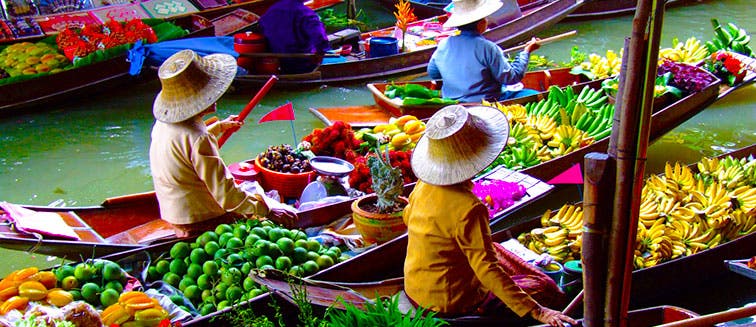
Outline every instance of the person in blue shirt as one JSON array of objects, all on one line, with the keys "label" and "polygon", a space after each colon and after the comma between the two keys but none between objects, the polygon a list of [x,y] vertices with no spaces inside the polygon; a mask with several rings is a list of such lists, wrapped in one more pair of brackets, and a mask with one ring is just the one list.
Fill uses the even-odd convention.
[{"label": "person in blue shirt", "polygon": [[[304,53],[323,54],[331,48],[327,36],[324,25],[315,11],[304,5],[304,0],[279,0],[268,9],[261,17],[259,21],[259,28],[267,40],[270,53]],[[281,73],[303,73],[312,71],[318,65],[319,61],[314,62],[309,59],[300,59],[286,58],[280,60]]]},{"label": "person in blue shirt", "polygon": [[540,47],[538,38],[534,38],[527,42],[524,49],[511,64],[504,56],[502,50],[494,43],[486,39],[482,34],[487,28],[487,17],[503,6],[499,0],[454,0],[450,18],[444,23],[444,27],[457,27],[460,31],[459,35],[451,36],[441,41],[431,58],[427,70],[430,78],[443,80],[441,93],[446,98],[450,98],[464,102],[474,102],[502,100],[536,94],[537,91],[529,89],[507,90],[507,85],[518,84],[523,78],[528,66],[530,53]]}]

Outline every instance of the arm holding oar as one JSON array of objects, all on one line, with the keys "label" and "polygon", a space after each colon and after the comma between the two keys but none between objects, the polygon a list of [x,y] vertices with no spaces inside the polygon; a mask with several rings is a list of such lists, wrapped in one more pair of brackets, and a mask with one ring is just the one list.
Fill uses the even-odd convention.
[{"label": "arm holding oar", "polygon": [[[571,37],[577,34],[576,29],[571,31],[567,32],[553,36],[542,39],[536,39],[537,44],[540,46],[570,37]],[[527,43],[509,48],[503,50],[504,53],[510,53],[520,51],[526,48],[526,46],[529,44]]]},{"label": "arm holding oar", "polygon": [[222,135],[218,141],[218,146],[222,147],[229,137],[241,127],[245,119],[255,106],[259,103],[262,98],[272,87],[278,79],[277,75],[272,75],[269,79],[251,100],[242,110],[238,116],[234,117],[232,116],[221,122],[221,123],[229,128],[225,129],[221,128]]}]

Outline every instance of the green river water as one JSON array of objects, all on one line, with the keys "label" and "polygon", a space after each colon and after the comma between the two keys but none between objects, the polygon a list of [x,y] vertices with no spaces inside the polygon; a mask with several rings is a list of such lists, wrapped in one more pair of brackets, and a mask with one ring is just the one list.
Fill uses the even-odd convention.
[{"label": "green river water", "polygon": [[[149,137],[152,124],[151,105],[160,86],[156,80],[127,86],[48,106],[45,110],[0,119],[0,200],[21,204],[82,206],[99,204],[108,197],[152,190],[148,159]],[[704,155],[715,155],[756,142],[756,86],[750,85],[708,108],[671,132],[649,148],[646,173],[660,172],[666,161],[694,162]],[[372,99],[364,84],[329,86],[303,91],[284,91],[273,89],[248,117],[246,126],[232,137],[221,151],[227,163],[250,159],[269,145],[294,142],[290,122],[283,121],[255,124],[262,115],[287,101],[292,101],[296,112],[293,131],[298,139],[323,124],[308,111],[308,107],[318,107],[369,104]],[[693,35],[700,40],[710,40],[713,34],[709,19],[716,18],[723,22],[732,22],[752,32],[756,32],[756,11],[753,0],[712,0],[667,10],[664,19],[662,47],[670,47],[673,36],[683,40]],[[578,36],[546,45],[538,53],[557,61],[569,60],[569,49],[574,46],[585,52],[603,55],[607,49],[619,51],[631,31],[632,16],[586,22],[562,23],[539,36],[545,37],[576,29]],[[13,251],[0,250],[7,263],[0,268],[0,277],[12,270],[35,264],[42,267],[58,264],[59,259]],[[226,94],[219,102],[219,116],[238,113],[254,92]],[[358,7],[364,8],[377,21],[393,21],[388,11],[381,13],[372,2],[358,0]],[[756,301],[754,282],[746,280],[750,296],[740,297],[740,302]]]}]

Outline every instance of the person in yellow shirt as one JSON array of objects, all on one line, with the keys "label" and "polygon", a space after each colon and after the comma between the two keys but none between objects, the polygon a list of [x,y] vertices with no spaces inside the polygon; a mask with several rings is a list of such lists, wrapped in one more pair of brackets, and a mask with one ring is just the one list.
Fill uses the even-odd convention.
[{"label": "person in yellow shirt", "polygon": [[216,102],[230,85],[236,72],[237,64],[233,56],[225,54],[213,54],[201,57],[192,50],[182,50],[171,56],[159,67],[158,74],[162,87],[153,104],[153,114],[156,120],[152,130],[149,154],[151,172],[162,219],[172,224],[178,236],[187,236],[209,230],[221,223],[228,223],[255,215],[266,216],[277,223],[290,226],[297,220],[296,210],[267,196],[260,190],[248,192],[235,182],[219,153],[217,136],[228,130],[241,127],[242,123],[235,121],[233,115],[209,126],[205,126],[204,115],[216,112]]},{"label": "person in yellow shirt", "polygon": [[550,326],[563,326],[564,322],[577,323],[572,318],[541,305],[519,287],[498,263],[492,241],[487,207],[472,193],[472,178],[495,160],[506,144],[509,130],[506,116],[499,110],[486,106],[468,107],[453,105],[442,108],[429,119],[424,136],[418,142],[411,159],[412,168],[419,180],[409,198],[409,203],[404,212],[403,219],[408,228],[407,256],[404,264],[405,292],[409,299],[418,306],[437,312],[442,316],[452,316],[473,314],[486,315],[505,314],[504,305],[520,317],[527,315]]}]

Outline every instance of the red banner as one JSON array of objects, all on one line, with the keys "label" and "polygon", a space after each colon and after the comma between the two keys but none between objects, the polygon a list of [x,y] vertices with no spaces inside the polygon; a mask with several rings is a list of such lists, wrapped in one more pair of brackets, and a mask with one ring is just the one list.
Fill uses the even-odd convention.
[{"label": "red banner", "polygon": [[265,122],[271,121],[282,120],[295,120],[295,117],[292,102],[287,102],[287,103],[271,111],[265,115],[259,120],[258,124]]}]

